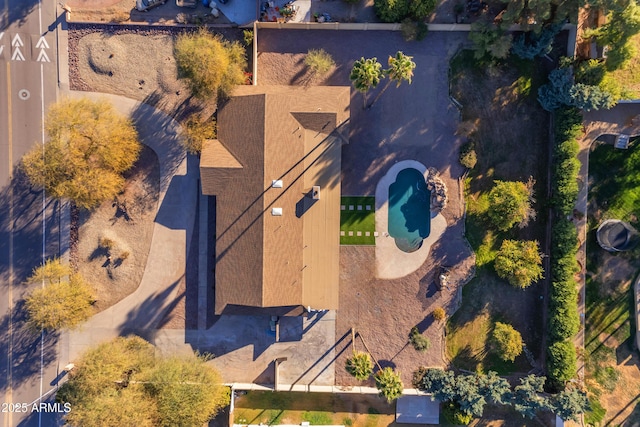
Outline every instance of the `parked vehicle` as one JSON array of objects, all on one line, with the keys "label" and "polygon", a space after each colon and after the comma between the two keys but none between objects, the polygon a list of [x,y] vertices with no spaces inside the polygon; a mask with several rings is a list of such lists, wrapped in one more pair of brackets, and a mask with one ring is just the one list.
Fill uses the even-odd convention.
[{"label": "parked vehicle", "polygon": [[165,4],[167,0],[136,0],[136,10],[141,11],[147,11],[155,7]]}]

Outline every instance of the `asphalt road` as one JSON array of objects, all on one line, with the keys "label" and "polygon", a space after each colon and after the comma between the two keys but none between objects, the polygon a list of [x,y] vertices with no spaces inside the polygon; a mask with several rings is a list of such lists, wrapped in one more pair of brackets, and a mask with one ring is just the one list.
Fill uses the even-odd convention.
[{"label": "asphalt road", "polygon": [[[44,141],[43,117],[47,107],[56,100],[58,79],[57,72],[56,32],[59,22],[56,17],[56,0],[0,0],[0,295],[0,381],[1,403],[0,426],[47,426],[59,424],[60,413],[40,411],[41,396],[53,389],[59,368],[57,357],[57,336],[28,330],[25,326],[21,300],[31,287],[22,284],[34,267],[42,263],[44,258],[59,255],[58,203],[45,198],[42,191],[32,188],[16,168],[22,156],[35,145]],[[45,396],[52,402],[53,392]]]}]

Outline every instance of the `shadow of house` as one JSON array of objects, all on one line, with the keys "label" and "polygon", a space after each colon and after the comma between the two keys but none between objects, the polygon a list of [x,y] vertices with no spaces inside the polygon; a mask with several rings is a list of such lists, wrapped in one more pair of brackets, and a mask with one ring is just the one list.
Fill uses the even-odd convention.
[{"label": "shadow of house", "polygon": [[[215,314],[238,314],[246,312],[242,307],[266,309],[269,314],[288,315],[303,314],[304,308],[337,309],[339,270],[339,235],[341,152],[349,116],[349,87],[318,87],[240,86],[218,113],[218,139],[207,141],[202,152],[200,167],[203,194],[215,196]],[[299,197],[311,191],[317,192],[319,186],[319,198]]]}]

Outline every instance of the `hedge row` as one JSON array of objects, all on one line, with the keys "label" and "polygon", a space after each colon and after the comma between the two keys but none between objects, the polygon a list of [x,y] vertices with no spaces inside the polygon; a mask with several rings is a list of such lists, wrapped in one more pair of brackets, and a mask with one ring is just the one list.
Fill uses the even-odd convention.
[{"label": "hedge row", "polygon": [[580,165],[577,156],[579,149],[577,139],[582,132],[582,119],[579,110],[571,107],[557,110],[555,118],[555,145],[553,165],[552,198],[551,202],[556,212],[556,219],[552,229],[551,274],[551,283],[549,307],[549,341],[547,365],[549,379],[559,385],[574,377],[577,369],[576,360],[576,351],[572,339],[579,329],[580,325],[577,302],[578,296],[575,275],[579,270],[576,258],[578,243],[577,231],[573,222],[568,218],[573,212],[578,193],[577,181]]}]

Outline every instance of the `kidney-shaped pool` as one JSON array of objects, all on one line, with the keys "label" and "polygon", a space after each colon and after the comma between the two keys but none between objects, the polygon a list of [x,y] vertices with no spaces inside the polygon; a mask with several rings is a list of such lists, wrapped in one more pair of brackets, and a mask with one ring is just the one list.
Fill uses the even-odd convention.
[{"label": "kidney-shaped pool", "polygon": [[396,179],[389,187],[388,230],[390,236],[394,238],[398,248],[405,252],[414,252],[421,247],[423,239],[429,236],[431,216],[430,211],[430,192],[427,188],[424,176],[421,172],[413,168],[407,168],[402,170],[397,174]]}]

